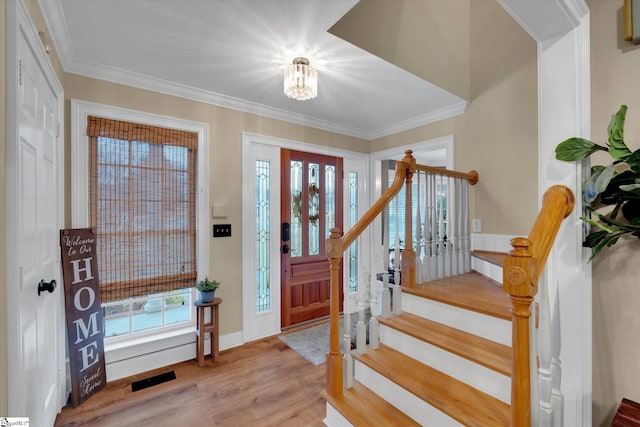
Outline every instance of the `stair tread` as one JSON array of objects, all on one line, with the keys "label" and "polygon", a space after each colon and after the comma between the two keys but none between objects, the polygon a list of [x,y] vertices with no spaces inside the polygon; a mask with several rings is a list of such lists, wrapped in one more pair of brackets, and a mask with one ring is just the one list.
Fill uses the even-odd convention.
[{"label": "stair tread", "polygon": [[409,313],[403,313],[389,318],[379,318],[379,322],[424,342],[434,345],[459,356],[467,359],[506,376],[511,377],[512,355],[512,348],[483,338]]},{"label": "stair tread", "polygon": [[510,409],[509,405],[437,370],[421,363],[381,343],[377,350],[371,350],[362,355],[354,354],[355,358],[424,401],[466,426],[510,426]]},{"label": "stair tread", "polygon": [[362,426],[381,427],[386,427],[391,425],[414,426],[419,426],[419,424],[391,404],[357,381],[354,381],[353,387],[349,389],[344,389],[342,396],[334,397],[323,392],[325,399],[339,412],[356,427]]},{"label": "stair tread", "polygon": [[478,273],[472,272],[437,280],[417,284],[412,288],[402,286],[402,291],[414,295],[488,315],[506,320],[511,320],[511,304],[509,295],[493,280]]},{"label": "stair tread", "polygon": [[502,267],[504,262],[504,258],[509,255],[508,253],[502,252],[490,251],[478,250],[474,250],[472,253],[473,256],[477,258],[488,262],[497,266]]}]

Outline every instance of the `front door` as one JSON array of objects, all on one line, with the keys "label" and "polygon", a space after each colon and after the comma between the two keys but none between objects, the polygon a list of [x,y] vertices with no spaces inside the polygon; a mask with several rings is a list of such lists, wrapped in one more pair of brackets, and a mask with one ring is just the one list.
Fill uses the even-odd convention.
[{"label": "front door", "polygon": [[[330,286],[329,262],[325,252],[325,240],[329,236],[331,228],[338,227],[342,232],[343,224],[342,206],[343,202],[343,171],[341,158],[282,149],[281,156],[281,222],[281,324],[283,328],[329,315]],[[342,311],[342,283],[340,283],[340,306]]]},{"label": "front door", "polygon": [[[30,425],[39,426],[53,425],[62,401],[64,382],[62,350],[64,345],[63,312],[63,293],[60,275],[58,233],[61,224],[58,180],[60,108],[59,96],[50,84],[41,62],[42,58],[33,50],[39,47],[21,31],[17,31],[17,57],[19,73],[15,88],[15,95],[8,98],[16,107],[17,133],[7,139],[7,218],[7,266],[8,274],[7,287],[8,301],[7,314],[9,325],[8,338],[10,351],[9,370],[9,415],[19,417],[29,417]],[[38,292],[38,283],[49,283],[56,280],[57,288],[54,292]]]}]

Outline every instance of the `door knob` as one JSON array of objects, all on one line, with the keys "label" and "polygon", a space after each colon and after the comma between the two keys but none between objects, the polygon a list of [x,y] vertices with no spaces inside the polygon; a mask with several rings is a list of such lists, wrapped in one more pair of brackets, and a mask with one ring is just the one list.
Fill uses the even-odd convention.
[{"label": "door knob", "polygon": [[55,280],[55,279],[48,282],[48,283],[43,280],[40,281],[38,285],[38,295],[42,294],[40,293],[46,291],[47,291],[52,294],[55,289],[57,284]]},{"label": "door knob", "polygon": [[285,243],[282,247],[282,253],[284,254],[288,254],[289,252],[289,246],[286,244]]}]

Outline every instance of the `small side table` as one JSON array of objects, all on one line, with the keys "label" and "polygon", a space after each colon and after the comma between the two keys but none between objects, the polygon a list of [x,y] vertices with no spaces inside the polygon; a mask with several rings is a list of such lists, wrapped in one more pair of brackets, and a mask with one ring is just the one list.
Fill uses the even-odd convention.
[{"label": "small side table", "polygon": [[[204,346],[206,334],[211,332],[211,353],[213,362],[217,362],[219,354],[219,330],[218,326],[219,320],[219,309],[222,299],[217,297],[211,302],[203,302],[200,300],[193,301],[197,311],[196,324],[197,329],[196,334],[196,354],[198,362],[198,366],[202,367],[206,366],[204,361],[205,357],[204,352]],[[208,307],[211,312],[210,321],[205,323],[205,312]]]}]

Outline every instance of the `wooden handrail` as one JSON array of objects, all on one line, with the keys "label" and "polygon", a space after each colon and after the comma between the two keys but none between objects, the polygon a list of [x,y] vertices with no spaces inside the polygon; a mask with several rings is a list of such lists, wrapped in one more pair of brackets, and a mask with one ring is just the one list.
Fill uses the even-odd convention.
[{"label": "wooden handrail", "polygon": [[404,159],[396,162],[396,170],[394,180],[390,186],[381,196],[353,226],[349,231],[345,233],[342,239],[345,249],[367,228],[384,209],[389,203],[401,190],[405,182],[406,176],[412,165],[415,167],[415,162],[409,149]]},{"label": "wooden handrail", "polygon": [[473,170],[468,173],[445,169],[441,168],[437,168],[424,165],[416,165],[415,168],[417,171],[421,171],[434,174],[443,175],[456,178],[460,178],[468,180],[470,185],[475,185],[479,179],[479,175],[477,171]]},{"label": "wooden handrail", "polygon": [[330,237],[326,240],[325,250],[330,262],[330,349],[326,359],[327,363],[326,391],[328,395],[336,397],[343,394],[343,374],[342,357],[339,347],[339,299],[340,295],[339,288],[339,265],[345,251],[355,240],[375,219],[395,196],[400,192],[408,173],[413,173],[415,162],[411,150],[406,150],[404,159],[396,162],[396,171],[393,183],[344,236],[340,237],[340,230],[336,228],[331,229]]},{"label": "wooden handrail", "polygon": [[545,193],[543,197],[543,204],[536,221],[529,234],[529,239],[532,243],[531,250],[533,258],[536,259],[539,266],[532,280],[537,283],[552,247],[559,229],[561,223],[572,211],[575,203],[574,196],[570,189],[561,185],[556,185],[549,188]]},{"label": "wooden handrail", "polygon": [[566,187],[558,185],[550,188],[545,192],[542,207],[528,238],[519,237],[512,240],[513,249],[505,259],[503,265],[503,289],[510,294],[512,305],[512,346],[513,352],[511,401],[512,425],[518,427],[528,427],[531,423],[531,405],[530,350],[529,340],[530,334],[529,319],[531,315],[531,305],[538,290],[538,281],[562,222],[573,210],[574,198],[571,190]]}]

